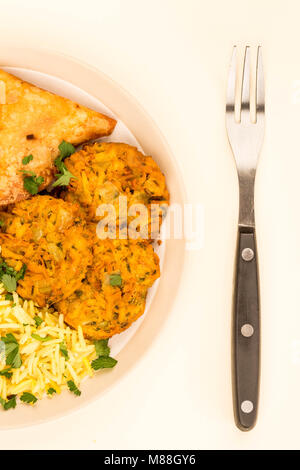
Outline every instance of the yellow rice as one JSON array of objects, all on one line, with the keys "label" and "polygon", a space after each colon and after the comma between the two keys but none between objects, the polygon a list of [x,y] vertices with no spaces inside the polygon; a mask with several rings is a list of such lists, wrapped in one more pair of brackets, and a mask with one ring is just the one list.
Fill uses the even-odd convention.
[{"label": "yellow rice", "polygon": [[[11,395],[19,395],[25,392],[30,392],[39,399],[43,397],[49,388],[53,388],[58,393],[68,388],[67,382],[71,380],[78,386],[85,377],[95,375],[90,365],[91,361],[97,357],[94,344],[84,338],[81,327],[74,331],[64,323],[63,315],[59,315],[53,308],[38,308],[33,302],[21,299],[17,294],[13,292],[13,301],[5,299],[6,291],[0,282],[0,338],[11,332],[19,343],[19,348],[22,364],[20,368],[10,370],[14,373],[10,379],[0,375],[0,397],[5,400]],[[51,340],[43,342],[31,337],[32,333],[42,336],[51,336]],[[68,351],[69,358],[67,361],[60,350],[60,345],[64,341]],[[34,316],[38,316],[45,321],[38,328],[34,320]],[[0,370],[6,369],[4,357],[0,361]]]}]

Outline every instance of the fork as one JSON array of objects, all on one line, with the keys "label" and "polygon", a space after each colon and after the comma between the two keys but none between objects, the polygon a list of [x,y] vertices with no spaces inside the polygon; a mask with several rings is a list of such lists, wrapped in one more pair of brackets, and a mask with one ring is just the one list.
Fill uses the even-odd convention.
[{"label": "fork", "polygon": [[[250,430],[255,424],[257,416],[259,392],[260,362],[260,316],[258,262],[256,242],[254,207],[254,188],[257,163],[263,140],[264,132],[264,111],[265,107],[264,90],[264,81],[262,64],[261,47],[256,49],[255,112],[255,120],[251,121],[250,108],[250,46],[246,47],[244,52],[240,110],[236,102],[237,62],[237,47],[234,46],[232,58],[229,72],[226,107],[226,124],[228,137],[233,154],[235,158],[239,183],[239,210],[236,261],[234,279],[233,323],[232,334],[232,375],[234,411],[236,426],[243,431]],[[236,120],[236,114],[240,114],[240,119]]]}]

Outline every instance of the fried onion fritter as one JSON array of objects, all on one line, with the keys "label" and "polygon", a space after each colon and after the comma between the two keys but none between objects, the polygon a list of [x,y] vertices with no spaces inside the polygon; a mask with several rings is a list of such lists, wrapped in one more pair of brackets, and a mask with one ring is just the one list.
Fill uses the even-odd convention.
[{"label": "fried onion fritter", "polygon": [[[101,219],[96,213],[100,204],[112,204],[115,209],[118,224],[120,209],[119,196],[126,196],[128,210],[135,204],[143,204],[146,208],[145,221],[141,220],[141,225],[148,225],[145,238],[150,238],[150,220],[157,235],[164,210],[160,211],[156,214],[150,212],[151,205],[160,209],[169,203],[169,194],[166,187],[165,178],[157,164],[150,156],[146,156],[132,146],[122,143],[98,143],[87,145],[80,151],[75,153],[65,160],[66,167],[76,178],[71,180],[67,190],[61,195],[66,201],[80,203],[88,221],[96,222]],[[127,217],[128,223],[133,217]]]},{"label": "fried onion fritter", "polygon": [[88,248],[88,240],[84,237],[82,227],[73,226],[63,233],[50,233],[40,239],[38,244],[21,240],[7,234],[0,234],[1,255],[7,264],[17,270],[24,264],[27,268],[25,274],[24,279],[18,282],[17,292],[23,299],[32,299],[35,303],[41,307],[55,303],[71,295],[76,289],[80,287],[82,279],[86,276],[87,267],[91,262],[91,257]]},{"label": "fried onion fritter", "polygon": [[89,248],[89,240],[88,235],[77,216],[77,206],[49,196],[37,196],[29,200],[23,201],[9,208],[9,213],[2,213],[0,218],[4,220],[4,225],[1,229],[6,233],[0,233],[1,256],[8,265],[18,270],[24,263],[27,267],[24,279],[19,281],[17,288],[18,294],[25,299],[31,299],[41,307],[58,301],[68,296],[77,289],[86,274],[87,266],[91,264],[91,254]]},{"label": "fried onion fritter", "polygon": [[71,295],[55,305],[58,311],[64,314],[64,320],[71,326],[75,328],[81,325],[85,336],[92,339],[102,339],[110,337],[126,329],[144,313],[147,290],[160,275],[159,260],[153,249],[152,245],[144,241],[122,240],[99,240],[95,239],[92,247],[93,259],[92,269],[88,270],[86,278],[78,289]]},{"label": "fried onion fritter", "polygon": [[20,239],[37,242],[46,234],[53,232],[60,232],[62,233],[73,225],[81,222],[79,215],[79,209],[78,205],[66,202],[61,199],[57,199],[51,196],[43,195],[38,195],[30,199],[24,200],[13,205],[8,206],[7,212],[0,212],[0,219],[3,223],[2,229],[5,233],[13,235]]}]

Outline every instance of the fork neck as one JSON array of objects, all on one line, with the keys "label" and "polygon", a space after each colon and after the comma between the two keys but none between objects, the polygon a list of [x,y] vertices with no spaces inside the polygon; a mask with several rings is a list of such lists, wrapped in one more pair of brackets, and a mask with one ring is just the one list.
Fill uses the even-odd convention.
[{"label": "fork neck", "polygon": [[239,218],[238,223],[240,231],[247,232],[253,232],[255,227],[254,201],[254,187],[255,173],[249,175],[249,173],[245,174],[241,173],[243,174],[239,174]]}]

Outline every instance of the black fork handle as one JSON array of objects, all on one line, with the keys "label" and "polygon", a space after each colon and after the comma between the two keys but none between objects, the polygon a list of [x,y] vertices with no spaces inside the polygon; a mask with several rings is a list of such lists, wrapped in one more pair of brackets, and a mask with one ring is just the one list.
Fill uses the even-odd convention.
[{"label": "black fork handle", "polygon": [[239,227],[237,246],[237,254],[235,278],[235,294],[234,298],[232,348],[233,365],[232,369],[233,375],[233,386],[234,408],[236,425],[243,431],[247,431],[253,428],[257,419],[259,391],[260,361],[260,318],[258,268],[255,229]]}]

